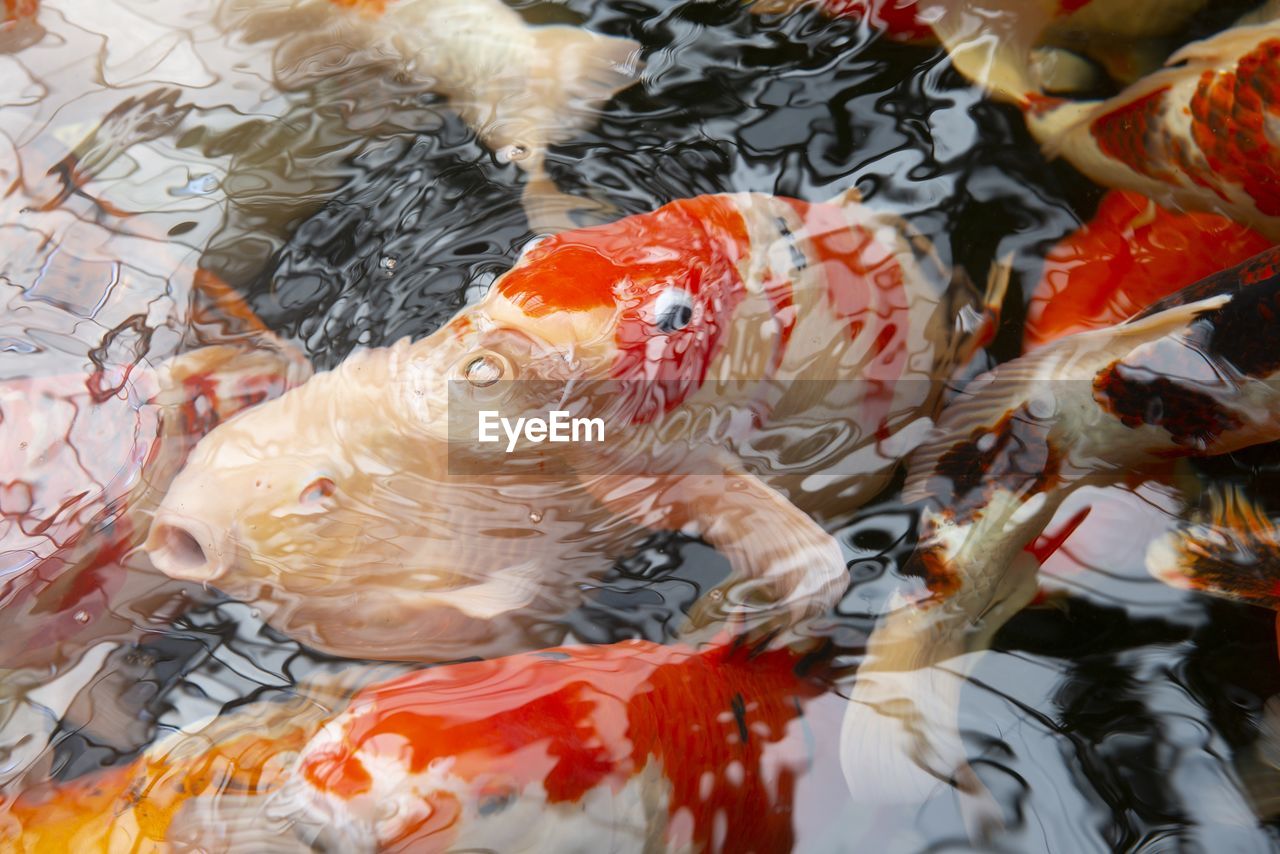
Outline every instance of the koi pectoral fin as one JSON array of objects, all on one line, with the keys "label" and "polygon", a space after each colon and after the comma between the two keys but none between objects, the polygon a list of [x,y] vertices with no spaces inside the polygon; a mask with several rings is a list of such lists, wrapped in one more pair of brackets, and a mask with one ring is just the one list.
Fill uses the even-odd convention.
[{"label": "koi pectoral fin", "polygon": [[1004,821],[1002,810],[974,771],[961,734],[961,690],[996,631],[1014,614],[1030,602],[1036,591],[1036,561],[1024,553],[1013,560],[996,583],[981,585],[963,582],[949,596],[920,603],[900,603],[882,621],[869,639],[866,660],[859,668],[841,732],[841,762],[851,793],[859,800],[918,803],[946,787],[954,789],[971,836],[976,842]]},{"label": "koi pectoral fin", "polygon": [[749,629],[784,626],[829,610],[839,601],[847,586],[847,565],[837,540],[785,497],[750,473],[734,472],[718,475],[680,477],[678,487],[685,519],[704,539],[728,558],[734,571],[727,585],[700,604],[699,616],[730,620]]}]

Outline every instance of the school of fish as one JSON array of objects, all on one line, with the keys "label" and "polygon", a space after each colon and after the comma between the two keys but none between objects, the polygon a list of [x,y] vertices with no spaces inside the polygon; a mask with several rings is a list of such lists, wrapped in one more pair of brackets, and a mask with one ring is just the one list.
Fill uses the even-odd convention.
[{"label": "school of fish", "polygon": [[[1012,272],[1001,260],[977,287],[906,222],[864,203],[855,190],[816,202],[754,192],[698,195],[618,219],[604,202],[562,194],[547,172],[548,148],[589,128],[610,98],[642,78],[640,44],[566,25],[532,25],[500,0],[235,0],[149,5],[5,2],[0,49],[24,61],[0,67],[17,84],[0,113],[1,234],[13,247],[0,272],[13,317],[0,319],[0,610],[9,626],[0,638],[0,845],[6,850],[791,851],[803,776],[832,756],[855,803],[914,802],[951,790],[974,843],[985,842],[1004,820],[958,732],[959,690],[1001,626],[1036,598],[1039,564],[1100,522],[1071,502],[1083,490],[1164,481],[1173,498],[1145,549],[1147,570],[1166,584],[1280,611],[1280,533],[1256,496],[1236,483],[1180,494],[1170,466],[1280,440],[1280,357],[1269,343],[1280,313],[1280,8],[1265,2],[1216,36],[1178,45],[1205,0],[845,0],[751,3],[752,14],[854,17],[892,41],[941,44],[959,72],[1018,110],[1038,145],[1105,189],[1094,219],[1050,249],[1027,305],[1023,355],[967,380],[999,327]],[[230,156],[227,143],[255,122],[309,114],[328,126],[313,142],[336,158],[361,133],[321,109],[352,67],[367,67],[442,96],[497,159],[519,164],[532,239],[512,266],[431,336],[360,351],[318,374],[197,260],[243,211],[235,176],[253,171],[282,196],[300,179],[284,168],[289,138]],[[244,706],[149,745],[136,759],[63,780],[52,769],[43,675],[66,676],[68,697],[91,690],[75,673],[175,615],[181,588],[214,588],[252,606],[274,630],[331,656],[401,664],[352,663],[338,677]],[[698,536],[729,560],[729,579],[702,594],[675,641],[529,647],[530,627],[562,619],[617,560],[657,530]],[[823,622],[850,585],[845,552],[830,530],[905,473],[903,497],[920,515],[912,568],[923,588],[896,596],[870,637],[847,696],[832,691],[833,658]],[[488,441],[482,426],[490,413],[520,423],[556,412],[603,425],[598,442]],[[171,190],[160,202],[120,175],[126,161]],[[53,343],[28,334],[33,313],[62,333]],[[299,209],[284,203],[267,229],[283,232]],[[83,91],[63,106],[26,91]],[[69,698],[55,716],[73,722],[82,709]]]}]

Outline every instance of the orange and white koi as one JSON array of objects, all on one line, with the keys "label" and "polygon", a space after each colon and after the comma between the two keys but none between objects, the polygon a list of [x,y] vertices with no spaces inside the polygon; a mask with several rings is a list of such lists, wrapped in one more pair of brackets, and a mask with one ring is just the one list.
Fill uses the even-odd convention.
[{"label": "orange and white koi", "polygon": [[[364,672],[327,680],[334,684],[324,689],[304,686],[294,698],[250,704],[226,715],[187,728],[160,741],[131,762],[69,780],[24,780],[21,788],[0,798],[0,847],[7,851],[157,852],[192,846],[216,851],[230,828],[185,819],[214,803],[257,803],[288,781],[300,751],[345,704],[351,690],[341,691],[342,683],[369,677]],[[263,850],[263,839],[244,841],[251,850]]]},{"label": "orange and white koi", "polygon": [[1023,344],[1029,350],[1075,332],[1110,326],[1141,312],[1148,306],[1220,270],[1242,262],[1270,247],[1271,241],[1250,229],[1215,214],[1170,212],[1133,192],[1116,190],[1105,194],[1092,220],[1054,246],[1047,254],[1044,269],[1029,301]]},{"label": "orange and white koi", "polygon": [[[1019,26],[1021,4],[987,0],[946,4],[935,24],[957,67],[1023,108],[1029,128],[1049,156],[1062,157],[1102,186],[1135,190],[1167,208],[1201,210],[1222,214],[1275,240],[1280,233],[1280,144],[1274,127],[1280,112],[1280,23],[1275,20],[1234,28],[1186,46],[1169,57],[1167,66],[1103,101],[1069,101],[1044,96],[1031,74],[1018,39],[1006,39],[1007,29]],[[995,19],[1006,26],[988,26]]]},{"label": "orange and white koi", "polygon": [[592,850],[606,832],[617,850],[719,851],[790,850],[794,840],[790,798],[796,778],[812,760],[812,748],[802,734],[804,704],[821,692],[817,684],[796,675],[797,657],[786,648],[753,654],[747,647],[717,646],[705,651],[632,640],[603,647],[573,647],[416,672],[358,693],[347,710],[302,750],[294,780],[273,799],[272,811],[287,816],[295,831],[344,850]]},{"label": "orange and white koi", "polygon": [[792,799],[796,781],[813,760],[815,738],[806,729],[805,706],[823,691],[818,680],[799,674],[800,657],[786,649],[763,651],[720,645],[703,650],[630,641],[599,647],[565,647],[500,659],[440,666],[381,682],[356,693],[344,712],[322,725],[327,704],[257,704],[216,721],[211,728],[166,741],[132,764],[74,780],[31,787],[8,805],[0,830],[17,850],[151,850],[184,843],[206,850],[250,850],[270,840],[277,850],[460,850],[530,851],[599,849],[694,851],[789,850],[794,842]]},{"label": "orange and white koi", "polygon": [[[648,528],[682,529],[699,534],[727,555],[736,571],[727,610],[774,619],[822,611],[842,595],[847,575],[839,546],[815,519],[843,512],[877,492],[930,414],[950,367],[973,352],[981,316],[960,310],[970,302],[965,287],[952,288],[928,249],[894,220],[854,203],[818,203],[744,194],[696,197],[606,225],[556,235],[532,246],[486,295],[430,337],[356,355],[272,404],[227,423],[204,439],[167,496],[147,547],[158,568],[176,577],[208,582],[265,608],[275,626],[323,649],[371,656],[418,658],[515,641],[509,625],[559,615],[581,587]],[[558,408],[605,421],[606,442],[541,446],[520,465],[476,441],[476,410],[520,414]]]}]

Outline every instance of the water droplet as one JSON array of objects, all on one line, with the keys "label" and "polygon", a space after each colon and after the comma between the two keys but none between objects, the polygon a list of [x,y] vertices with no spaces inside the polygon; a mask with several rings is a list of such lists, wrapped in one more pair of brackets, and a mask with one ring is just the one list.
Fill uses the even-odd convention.
[{"label": "water droplet", "polygon": [[206,195],[215,191],[219,186],[219,179],[214,174],[206,174],[192,177],[186,185],[169,189],[170,194],[176,197],[184,197]]},{"label": "water droplet", "polygon": [[495,357],[490,355],[482,355],[472,360],[465,368],[464,375],[468,382],[478,388],[484,388],[494,385],[502,378],[504,371],[502,363]]},{"label": "water droplet", "polygon": [[88,623],[90,620],[90,616],[85,610],[79,610],[74,615],[74,619],[81,624]]}]

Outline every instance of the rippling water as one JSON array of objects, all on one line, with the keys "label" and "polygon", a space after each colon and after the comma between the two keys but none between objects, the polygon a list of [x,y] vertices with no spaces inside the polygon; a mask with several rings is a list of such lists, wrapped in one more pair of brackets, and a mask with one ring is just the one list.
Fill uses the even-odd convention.
[{"label": "rippling water", "polygon": [[[641,84],[612,99],[598,125],[550,151],[549,169],[562,188],[634,214],[695,194],[751,190],[819,201],[855,184],[869,205],[900,214],[934,242],[943,258],[982,282],[993,260],[1012,254],[1016,285],[1033,286],[1044,250],[1089,215],[1102,192],[1062,164],[1046,164],[1014,111],[991,103],[952,72],[941,51],[887,43],[856,23],[808,12],[755,18],[733,3],[576,2],[515,4],[532,21],[578,23],[640,41],[647,61]],[[1252,826],[1240,782],[1253,766],[1232,760],[1252,749],[1265,700],[1280,691],[1272,613],[1170,589],[1149,578],[1131,533],[1160,495],[1113,489],[1080,495],[1106,506],[1045,567],[1043,600],[1006,626],[963,694],[962,725],[981,777],[1001,803],[1009,827],[999,841],[1007,850],[1269,850],[1279,842],[1280,825]],[[499,164],[444,102],[398,78],[352,66],[314,89],[291,93],[280,121],[227,119],[227,109],[201,105],[181,143],[159,142],[161,168],[125,170],[113,179],[116,197],[150,207],[125,225],[81,212],[89,227],[178,244],[237,289],[269,328],[300,345],[319,370],[334,366],[354,350],[428,335],[511,265],[531,235],[521,208],[517,167]],[[265,627],[252,607],[197,587],[175,587],[158,597],[110,601],[118,646],[97,645],[67,661],[15,659],[10,683],[31,687],[68,673],[64,685],[91,684],[72,704],[52,689],[35,696],[37,712],[9,709],[10,769],[29,761],[30,750],[15,744],[14,727],[53,728],[50,771],[62,781],[126,761],[171,728],[286,692],[306,675],[342,666]],[[729,570],[726,561],[697,540],[660,533],[623,558],[574,613],[530,630],[529,646],[671,637],[676,615]],[[964,849],[966,824],[946,795],[895,814],[848,802],[835,750],[845,680],[812,711],[817,761],[797,787],[796,828],[800,851]],[[894,592],[920,590],[923,582],[901,571],[913,545],[914,520],[891,489],[839,530],[854,581],[829,626],[838,665],[856,664],[867,635]],[[1197,465],[1197,478],[1254,481],[1259,494],[1273,494],[1274,448]],[[1012,358],[1020,342],[1021,301],[1014,295],[988,360]],[[0,61],[39,65],[31,44],[0,46]],[[74,103],[75,78],[29,99]],[[165,278],[181,264],[159,258],[147,272]],[[39,321],[9,336],[40,340]],[[18,625],[38,640],[39,612]],[[226,202],[211,213],[199,201],[212,195]],[[1197,25],[1209,32],[1219,23],[1207,14]]]}]

